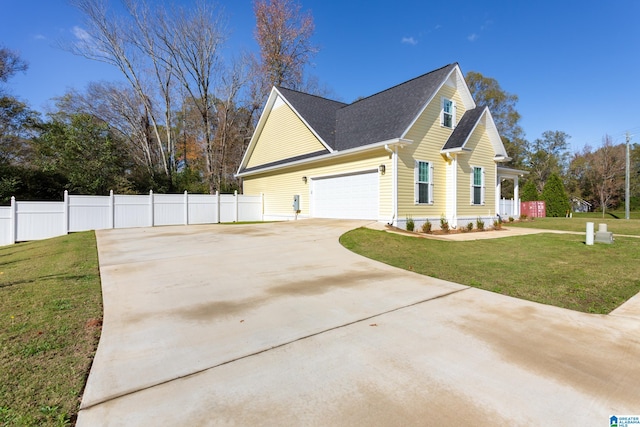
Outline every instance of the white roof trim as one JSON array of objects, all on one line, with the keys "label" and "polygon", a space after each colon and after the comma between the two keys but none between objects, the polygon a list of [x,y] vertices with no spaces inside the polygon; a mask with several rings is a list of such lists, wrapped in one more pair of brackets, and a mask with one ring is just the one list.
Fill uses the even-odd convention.
[{"label": "white roof trim", "polygon": [[392,146],[396,145],[400,147],[407,145],[411,145],[414,141],[401,138],[396,138],[367,145],[353,148],[341,151],[334,151],[334,152],[300,160],[257,169],[248,172],[236,173],[235,177],[244,177],[285,168],[307,164],[325,160],[337,158],[361,152],[371,151],[382,148],[386,146]]},{"label": "white roof trim", "polygon": [[258,139],[261,134],[269,115],[277,103],[284,102],[296,115],[329,152],[331,153],[335,151],[329,146],[309,124],[301,114],[295,109],[281,92],[274,86],[271,91],[263,111],[240,164],[238,172],[244,168],[255,148]]},{"label": "white roof trim", "polygon": [[522,176],[527,175],[531,172],[527,171],[510,168],[499,166],[497,168],[497,172],[499,176]]},{"label": "white roof trim", "polygon": [[405,138],[407,134],[415,124],[420,117],[442,88],[447,83],[454,73],[456,78],[457,88],[460,92],[462,100],[466,110],[472,109],[476,107],[475,102],[472,97],[463,75],[458,64],[456,64],[449,74],[443,80],[440,85],[430,98],[426,102],[412,121],[406,130],[402,134],[401,138]]},{"label": "white roof trim", "polygon": [[485,107],[482,113],[467,136],[461,147],[450,149],[444,149],[440,151],[443,154],[462,151],[471,151],[465,147],[470,138],[476,130],[479,123],[484,120],[485,128],[494,149],[495,154],[494,161],[500,162],[510,160],[507,154],[488,107]]}]

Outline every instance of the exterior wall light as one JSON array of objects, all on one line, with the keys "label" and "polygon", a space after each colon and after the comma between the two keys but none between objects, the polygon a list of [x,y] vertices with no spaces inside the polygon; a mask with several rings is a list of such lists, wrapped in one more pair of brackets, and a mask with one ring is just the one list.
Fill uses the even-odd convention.
[{"label": "exterior wall light", "polygon": [[381,164],[380,166],[379,164],[379,172],[383,175],[384,175],[386,171],[386,167],[385,164]]},{"label": "exterior wall light", "polygon": [[307,181],[307,177],[306,176],[302,176],[302,180],[306,185]]}]

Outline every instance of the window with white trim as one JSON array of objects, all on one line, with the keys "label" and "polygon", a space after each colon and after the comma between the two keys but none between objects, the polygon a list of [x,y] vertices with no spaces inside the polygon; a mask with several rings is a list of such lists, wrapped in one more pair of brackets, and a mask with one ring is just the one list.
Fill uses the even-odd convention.
[{"label": "window with white trim", "polygon": [[441,126],[453,129],[455,127],[456,111],[455,101],[446,98],[442,98],[441,122]]},{"label": "window with white trim", "polygon": [[471,204],[476,205],[485,205],[485,175],[484,168],[480,167],[473,167],[473,171],[471,179]]},{"label": "window with white trim", "polygon": [[418,204],[433,204],[433,166],[430,162],[422,161],[415,161],[415,202]]}]

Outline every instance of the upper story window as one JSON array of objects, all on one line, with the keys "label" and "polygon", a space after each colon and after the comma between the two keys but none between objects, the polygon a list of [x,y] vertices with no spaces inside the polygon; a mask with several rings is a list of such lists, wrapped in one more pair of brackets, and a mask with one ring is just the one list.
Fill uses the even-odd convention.
[{"label": "upper story window", "polygon": [[454,128],[455,124],[455,102],[452,100],[446,98],[442,98],[442,106],[441,121],[441,125],[448,128]]},{"label": "upper story window", "polygon": [[433,166],[430,162],[420,161],[415,161],[415,201],[419,204],[433,204]]},{"label": "upper story window", "polygon": [[474,205],[484,205],[484,195],[485,191],[484,174],[484,169],[480,167],[473,167],[473,172],[471,180],[471,203]]}]

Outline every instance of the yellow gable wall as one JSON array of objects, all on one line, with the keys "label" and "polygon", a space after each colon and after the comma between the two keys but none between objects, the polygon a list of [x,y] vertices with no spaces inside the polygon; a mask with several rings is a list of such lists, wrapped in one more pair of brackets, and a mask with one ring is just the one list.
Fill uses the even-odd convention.
[{"label": "yellow gable wall", "polygon": [[247,168],[268,164],[277,161],[297,156],[320,151],[325,149],[324,145],[320,142],[304,123],[287,104],[282,103],[271,111],[247,163]]},{"label": "yellow gable wall", "polygon": [[[485,126],[479,124],[470,138],[465,147],[473,151],[458,156],[458,169],[457,167],[458,181],[457,201],[458,209],[458,219],[467,217],[474,221],[478,216],[491,216],[495,215],[495,192],[497,167],[493,159],[495,155],[494,149],[486,132]],[[471,205],[471,190],[473,167],[484,167],[485,201],[484,205]],[[489,227],[492,224],[484,224]]]},{"label": "yellow gable wall", "polygon": [[[392,162],[388,153],[382,148],[373,152],[356,154],[314,164],[295,167],[244,178],[243,187],[244,194],[253,195],[264,193],[264,213],[267,218],[271,217],[290,218],[294,214],[292,206],[294,195],[301,195],[301,209],[300,216],[310,216],[310,183],[313,178],[372,170],[378,170],[379,165],[384,164],[387,172],[383,175],[379,174],[379,220],[391,220],[392,214]],[[306,185],[302,179],[303,175],[308,178]]]},{"label": "yellow gable wall", "polygon": [[[442,97],[454,100],[456,105],[456,123],[459,122],[465,111],[461,96],[455,88],[444,85],[425,110],[407,134],[406,138],[415,142],[411,145],[399,150],[398,181],[398,219],[403,220],[407,215],[415,218],[438,217],[446,213],[446,171],[447,163],[439,152],[452,133],[452,129],[441,126],[440,121],[441,101]],[[434,167],[433,205],[416,204],[414,190],[415,186],[414,169],[414,160],[427,161],[431,162]]]}]

